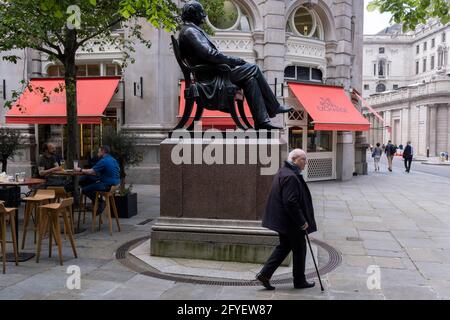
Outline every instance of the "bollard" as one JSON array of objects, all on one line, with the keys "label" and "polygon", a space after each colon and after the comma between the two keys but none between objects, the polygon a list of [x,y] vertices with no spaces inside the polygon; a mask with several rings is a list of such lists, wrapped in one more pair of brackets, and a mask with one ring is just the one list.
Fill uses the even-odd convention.
[{"label": "bollard", "polygon": [[427,158],[429,158],[430,151],[428,147],[427,150]]}]

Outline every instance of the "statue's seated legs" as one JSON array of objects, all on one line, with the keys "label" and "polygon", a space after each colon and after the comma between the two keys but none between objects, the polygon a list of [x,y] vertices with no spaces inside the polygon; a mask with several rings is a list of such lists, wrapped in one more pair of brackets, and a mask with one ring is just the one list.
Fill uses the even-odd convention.
[{"label": "statue's seated legs", "polygon": [[231,81],[244,90],[244,94],[247,100],[254,120],[256,125],[270,123],[270,118],[276,117],[276,114],[289,111],[291,109],[286,109],[280,105],[261,71],[258,66],[254,64],[247,63],[236,67],[231,71]]}]

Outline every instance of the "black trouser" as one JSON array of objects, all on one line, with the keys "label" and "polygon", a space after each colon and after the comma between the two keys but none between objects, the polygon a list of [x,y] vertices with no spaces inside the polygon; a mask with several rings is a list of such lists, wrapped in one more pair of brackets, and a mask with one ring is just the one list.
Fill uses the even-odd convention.
[{"label": "black trouser", "polygon": [[293,272],[294,284],[301,284],[306,281],[305,272],[305,268],[307,249],[305,235],[303,231],[299,230],[297,231],[293,231],[287,234],[279,234],[280,243],[274,250],[261,271],[262,275],[270,279],[274,273],[291,251],[293,254]]},{"label": "black trouser", "polygon": [[413,156],[409,156],[405,158],[404,157],[404,161],[405,169],[409,172],[411,168],[411,164],[413,159]]},{"label": "black trouser", "polygon": [[261,71],[258,66],[254,64],[247,63],[243,65],[235,67],[231,72],[231,79],[232,83],[243,89],[245,97],[247,100],[254,120],[256,124],[261,124],[268,123],[270,119],[276,116],[276,112],[280,106],[280,105]]}]

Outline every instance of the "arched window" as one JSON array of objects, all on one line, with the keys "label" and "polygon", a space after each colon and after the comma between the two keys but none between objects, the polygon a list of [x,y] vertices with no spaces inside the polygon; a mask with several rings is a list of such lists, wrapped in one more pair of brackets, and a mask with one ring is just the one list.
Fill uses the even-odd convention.
[{"label": "arched window", "polygon": [[233,30],[244,31],[248,32],[251,31],[250,19],[249,15],[245,9],[235,2],[231,0],[225,0],[223,4],[223,10],[216,15],[209,15],[207,18],[207,23],[211,26],[213,30],[218,31],[229,31]]},{"label": "arched window", "polygon": [[313,38],[323,40],[324,36],[323,27],[320,19],[318,15],[314,10],[301,6],[292,12],[292,14],[286,26],[286,31],[294,34],[299,36]]},{"label": "arched window", "polygon": [[285,79],[288,80],[292,80],[302,82],[323,82],[323,74],[321,70],[316,68],[307,67],[301,66],[289,66],[285,68]]},{"label": "arched window", "polygon": [[379,83],[376,88],[376,92],[382,92],[386,91],[386,87],[385,84],[381,83]]}]

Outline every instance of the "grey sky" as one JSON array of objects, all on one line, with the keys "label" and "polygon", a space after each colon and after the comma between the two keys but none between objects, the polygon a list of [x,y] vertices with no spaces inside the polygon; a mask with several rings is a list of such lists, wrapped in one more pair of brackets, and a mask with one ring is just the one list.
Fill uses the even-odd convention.
[{"label": "grey sky", "polygon": [[384,13],[384,14],[379,13],[378,11],[370,12],[367,11],[367,4],[371,1],[369,0],[364,0],[365,8],[364,34],[374,34],[380,31],[390,25],[389,21],[391,17],[391,14]]}]

